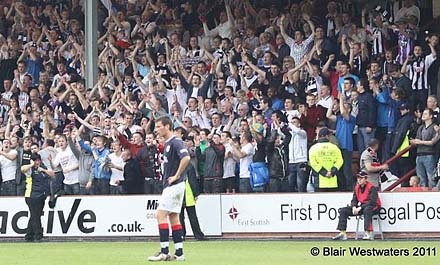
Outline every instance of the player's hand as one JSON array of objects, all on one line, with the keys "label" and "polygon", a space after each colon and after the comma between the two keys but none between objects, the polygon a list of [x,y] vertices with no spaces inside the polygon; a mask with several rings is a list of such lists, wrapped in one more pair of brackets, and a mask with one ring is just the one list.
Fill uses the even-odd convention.
[{"label": "player's hand", "polygon": [[169,185],[170,185],[176,181],[177,181],[179,177],[177,176],[172,176],[167,179],[169,180],[167,180]]}]

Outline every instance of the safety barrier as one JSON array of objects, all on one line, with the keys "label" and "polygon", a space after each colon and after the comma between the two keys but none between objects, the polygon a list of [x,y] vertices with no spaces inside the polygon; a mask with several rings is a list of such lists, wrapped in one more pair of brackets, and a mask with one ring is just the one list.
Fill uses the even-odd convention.
[{"label": "safety barrier", "polygon": [[[338,208],[349,204],[353,193],[278,193],[272,194],[200,195],[197,205],[197,212],[202,230],[207,236],[220,236],[226,233],[258,233],[263,235],[273,233],[311,233],[334,232],[337,222]],[[158,196],[145,195],[141,196],[106,196],[60,197],[54,210],[45,205],[42,221],[45,236],[62,237],[116,237],[157,236],[158,232],[156,214]],[[384,232],[440,232],[440,192],[413,192],[410,197],[407,193],[394,192],[380,194],[383,206],[379,214]],[[29,217],[28,209],[23,198],[0,198],[0,237],[23,237]],[[349,222],[348,231],[353,232],[356,226],[354,217]],[[187,222],[188,235],[191,235],[190,226]]]}]

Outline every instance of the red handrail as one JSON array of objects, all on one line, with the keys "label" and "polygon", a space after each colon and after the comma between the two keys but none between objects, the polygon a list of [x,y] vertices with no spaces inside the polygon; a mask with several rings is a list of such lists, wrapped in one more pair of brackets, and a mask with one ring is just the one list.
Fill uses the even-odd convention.
[{"label": "red handrail", "polygon": [[[415,168],[407,172],[404,176],[400,176],[398,180],[389,186],[384,190],[383,189],[384,192],[391,191],[400,184],[410,178],[416,171],[416,169]],[[402,150],[386,161],[383,163],[389,164],[393,163],[403,155],[416,146],[417,145],[409,145],[409,146]]]},{"label": "red handrail", "polygon": [[417,145],[409,145],[409,146],[403,149],[392,157],[388,159],[388,160],[384,162],[384,164],[388,164],[388,165],[392,163],[402,156],[403,155],[408,152],[410,152],[408,151]]},{"label": "red handrail", "polygon": [[387,192],[391,191],[400,184],[408,179],[416,173],[416,168],[414,168],[408,172],[403,176],[401,177],[392,184],[386,188],[383,192]]}]

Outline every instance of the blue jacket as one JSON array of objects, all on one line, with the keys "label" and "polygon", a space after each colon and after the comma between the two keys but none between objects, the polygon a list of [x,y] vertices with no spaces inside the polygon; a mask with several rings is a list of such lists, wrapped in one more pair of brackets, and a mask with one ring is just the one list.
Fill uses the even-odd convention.
[{"label": "blue jacket", "polygon": [[345,79],[345,78],[350,77],[354,79],[356,85],[359,81],[359,77],[355,75],[351,74],[348,74],[348,75],[344,77],[342,75],[338,80],[338,84],[337,88],[339,93],[343,91],[343,83]]},{"label": "blue jacket", "polygon": [[111,175],[111,170],[107,167],[106,166],[110,161],[109,157],[108,156],[110,152],[108,148],[105,148],[99,151],[97,147],[92,149],[90,145],[86,144],[85,144],[83,140],[79,141],[81,148],[87,151],[88,152],[96,154],[98,158],[96,159],[95,159],[93,167],[94,167],[94,178],[97,179],[110,179]]},{"label": "blue jacket", "polygon": [[364,93],[359,94],[358,103],[359,112],[356,118],[356,124],[360,127],[368,127],[372,128],[376,127],[376,118],[377,114],[376,101],[372,94],[368,92],[364,92]]},{"label": "blue jacket", "polygon": [[382,92],[378,93],[375,98],[376,98],[377,104],[377,126],[380,127],[387,128],[388,126],[388,121],[389,123],[388,117],[390,109],[390,99],[391,101],[390,95],[389,88],[385,86],[383,87],[382,88]]},{"label": "blue jacket", "polygon": [[399,108],[402,102],[403,101],[390,100],[390,105],[388,119],[388,133],[393,133],[394,130],[397,123],[401,116]]},{"label": "blue jacket", "polygon": [[280,110],[284,110],[284,101],[283,101],[276,97],[272,99],[272,110],[275,111]]}]

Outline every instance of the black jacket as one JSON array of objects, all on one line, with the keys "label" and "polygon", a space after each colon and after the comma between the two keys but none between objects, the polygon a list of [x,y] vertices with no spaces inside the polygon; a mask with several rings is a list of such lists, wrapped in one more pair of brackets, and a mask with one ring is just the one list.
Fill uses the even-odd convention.
[{"label": "black jacket", "polygon": [[372,128],[376,127],[377,113],[376,101],[372,94],[368,92],[364,92],[364,93],[359,94],[358,105],[359,110],[358,114],[356,118],[356,124],[360,127],[368,127]]},{"label": "black jacket", "polygon": [[[31,189],[30,190],[26,190],[25,196],[27,197],[34,198],[45,198],[48,196],[49,192],[49,176],[46,174],[37,170],[34,166],[32,169],[31,167],[31,173],[30,177],[32,180],[31,185],[30,185],[26,187]],[[45,168],[43,164],[42,166],[40,167]]]},{"label": "black jacket", "polygon": [[403,75],[399,78],[400,79],[395,80],[395,86],[398,87],[402,88],[405,93],[404,99],[411,99],[412,93],[412,82],[407,76]]},{"label": "black jacket", "polygon": [[185,171],[186,171],[188,181],[193,194],[194,198],[198,197],[200,194],[199,184],[197,179],[196,172],[196,171],[193,165],[191,164],[189,164],[186,169]]},{"label": "black jacket", "polygon": [[143,182],[144,178],[142,176],[139,163],[137,160],[130,158],[126,163],[124,167],[124,180],[122,183],[123,190],[128,194],[142,194],[143,192]]},{"label": "black jacket", "polygon": [[141,169],[142,176],[145,178],[146,177],[151,178],[155,178],[156,172],[156,164],[158,152],[157,147],[154,145],[150,146],[144,145],[144,146],[140,148],[136,157],[140,165]]},{"label": "black jacket", "polygon": [[287,127],[283,127],[281,130],[285,136],[282,143],[279,146],[275,146],[275,140],[278,134],[276,130],[272,130],[271,135],[268,139],[266,150],[268,159],[269,171],[270,178],[275,179],[284,179],[287,175],[288,168],[289,150],[289,145],[292,136]]},{"label": "black jacket", "polygon": [[[202,96],[200,97],[207,98],[208,96],[208,92],[212,82],[213,78],[213,74],[208,74],[207,78],[206,79],[199,89],[197,93],[197,96]],[[182,87],[184,88],[187,93],[189,99],[190,96],[191,98],[192,92],[193,94],[194,87],[186,81],[184,77],[179,73],[178,72],[178,76],[181,82]]]},{"label": "black jacket", "polygon": [[396,154],[404,139],[404,138],[407,134],[408,130],[410,130],[412,122],[414,121],[414,117],[412,114],[408,113],[407,114],[401,117],[398,121],[394,130],[393,140],[392,145],[391,152],[392,154]]}]

